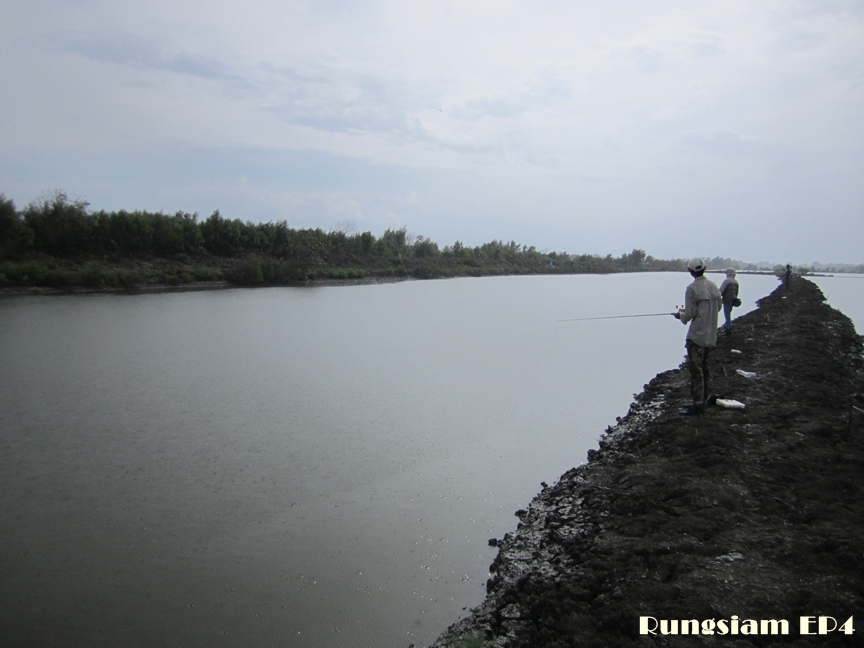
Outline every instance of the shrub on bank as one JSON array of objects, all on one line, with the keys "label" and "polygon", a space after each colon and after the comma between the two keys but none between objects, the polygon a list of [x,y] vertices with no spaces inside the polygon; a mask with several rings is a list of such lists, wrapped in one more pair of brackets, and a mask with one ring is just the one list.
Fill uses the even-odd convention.
[{"label": "shrub on bank", "polygon": [[323,276],[332,279],[358,279],[366,277],[366,272],[360,268],[355,268],[349,267],[347,268],[328,268],[322,271]]},{"label": "shrub on bank", "polygon": [[108,268],[95,261],[87,263],[78,269],[74,269],[36,262],[13,263],[0,264],[0,285],[17,285],[47,287],[64,289],[76,286],[95,287],[129,287],[145,283],[141,273],[135,270],[121,268],[117,269]]},{"label": "shrub on bank", "polygon": [[26,285],[47,286],[51,286],[54,272],[49,268],[43,264],[35,262],[27,262],[25,263],[7,263],[0,266],[0,270],[6,277],[8,282],[13,283],[18,283]]},{"label": "shrub on bank", "polygon": [[[89,287],[131,287],[145,283],[142,276],[138,271],[121,268],[109,268],[94,262],[89,262],[77,271],[65,271],[66,277],[54,286],[61,287],[69,285],[81,285]],[[166,279],[163,283],[170,283]]]},{"label": "shrub on bank", "polygon": [[249,256],[239,261],[235,262],[226,274],[227,279],[232,283],[245,286],[260,285],[264,283],[264,277],[262,263],[260,258],[256,256]]},{"label": "shrub on bank", "polygon": [[[303,269],[291,261],[251,255],[233,263],[225,273],[225,278],[232,283],[245,286],[266,285],[281,285],[302,280],[315,278],[315,273],[310,269]],[[345,276],[352,276],[351,269],[345,269]],[[328,276],[325,271],[324,276]]]},{"label": "shrub on bank", "polygon": [[196,266],[192,268],[191,273],[194,281],[220,281],[224,279],[222,271],[216,268],[205,266]]},{"label": "shrub on bank", "polygon": [[298,279],[298,271],[292,264],[279,259],[269,258],[261,259],[263,283],[274,284],[284,284]]}]

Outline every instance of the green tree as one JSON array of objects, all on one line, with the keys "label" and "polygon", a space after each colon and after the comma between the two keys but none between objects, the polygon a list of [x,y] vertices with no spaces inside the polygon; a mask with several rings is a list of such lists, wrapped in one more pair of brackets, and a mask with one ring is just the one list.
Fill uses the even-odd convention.
[{"label": "green tree", "polygon": [[646,259],[646,252],[640,249],[635,249],[626,255],[622,255],[622,264],[628,269],[640,268]]},{"label": "green tree", "polygon": [[438,256],[440,252],[437,244],[429,239],[422,236],[419,236],[414,243],[412,247],[413,249],[414,256],[418,258],[429,258]]},{"label": "green tree", "polygon": [[217,208],[201,226],[202,239],[207,252],[217,256],[232,257],[251,247],[251,241],[246,241],[251,237],[245,236],[252,226],[243,223],[239,219],[231,220],[223,218]]},{"label": "green tree", "polygon": [[373,248],[376,242],[374,235],[370,231],[366,231],[352,238],[355,245],[356,253],[364,257],[367,257],[371,255]]},{"label": "green tree", "polygon": [[151,214],[153,231],[152,248],[153,253],[164,256],[180,254],[194,254],[203,251],[203,238],[197,222],[197,214],[190,214],[182,212],[178,212],[172,216],[157,214]]},{"label": "green tree", "polygon": [[407,252],[407,231],[404,227],[396,230],[387,229],[382,236],[375,244],[375,251],[376,255],[390,262],[397,262],[401,263],[403,260],[403,253]]},{"label": "green tree", "polygon": [[295,269],[296,276],[300,279],[308,279],[313,277],[316,270],[324,265],[327,251],[327,235],[320,229],[307,229],[305,230],[292,231],[289,260]]},{"label": "green tree", "polygon": [[26,225],[17,211],[13,201],[6,198],[4,194],[0,193],[0,259],[13,259],[32,248],[33,238],[33,232]]},{"label": "green tree", "polygon": [[38,202],[30,203],[23,212],[24,223],[34,232],[34,249],[39,252],[61,256],[88,254],[94,252],[93,239],[94,220],[87,213],[88,202],[81,200],[71,200],[64,191],[56,190]]}]

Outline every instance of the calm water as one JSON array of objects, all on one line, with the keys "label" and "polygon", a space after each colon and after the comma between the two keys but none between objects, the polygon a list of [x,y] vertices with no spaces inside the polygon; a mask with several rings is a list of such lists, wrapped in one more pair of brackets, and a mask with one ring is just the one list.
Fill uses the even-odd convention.
[{"label": "calm water", "polygon": [[[496,553],[486,542],[516,527],[514,512],[567,469],[584,462],[587,451],[654,374],[679,365],[686,328],[669,316],[565,323],[564,318],[666,312],[682,302],[685,274],[485,278],[344,287],[288,288],[128,296],[106,295],[0,299],[0,633],[6,645],[376,647],[425,645],[483,598],[488,566]],[[743,277],[741,314],[778,284],[773,277]],[[854,296],[860,304],[864,282],[846,280]]]},{"label": "calm water", "polygon": [[825,295],[828,303],[848,316],[854,322],[858,334],[864,334],[864,275],[838,274],[827,277],[811,277],[812,281],[817,284]]}]

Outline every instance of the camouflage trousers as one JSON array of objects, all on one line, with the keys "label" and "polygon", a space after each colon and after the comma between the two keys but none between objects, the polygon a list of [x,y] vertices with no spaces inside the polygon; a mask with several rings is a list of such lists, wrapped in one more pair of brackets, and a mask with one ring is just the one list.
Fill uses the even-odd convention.
[{"label": "camouflage trousers", "polygon": [[711,347],[701,347],[688,338],[685,343],[685,347],[687,354],[687,364],[690,375],[691,389],[691,394],[694,405],[698,407],[704,406],[709,395],[709,375],[708,360]]}]

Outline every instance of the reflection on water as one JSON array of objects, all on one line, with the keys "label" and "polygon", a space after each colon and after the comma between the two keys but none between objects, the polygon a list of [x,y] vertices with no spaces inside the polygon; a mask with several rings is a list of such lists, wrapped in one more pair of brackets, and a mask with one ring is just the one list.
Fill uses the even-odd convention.
[{"label": "reflection on water", "polygon": [[[150,646],[155,645],[403,646],[428,643],[481,598],[494,551],[486,542],[516,527],[513,511],[526,505],[540,487],[584,460],[588,450],[654,374],[679,365],[686,329],[671,316],[565,323],[559,319],[672,311],[682,300],[687,274],[464,279],[347,287],[287,288],[131,296],[101,295],[0,300],[0,597],[0,634],[18,645]],[[740,277],[745,311],[777,285],[774,277]]]}]

